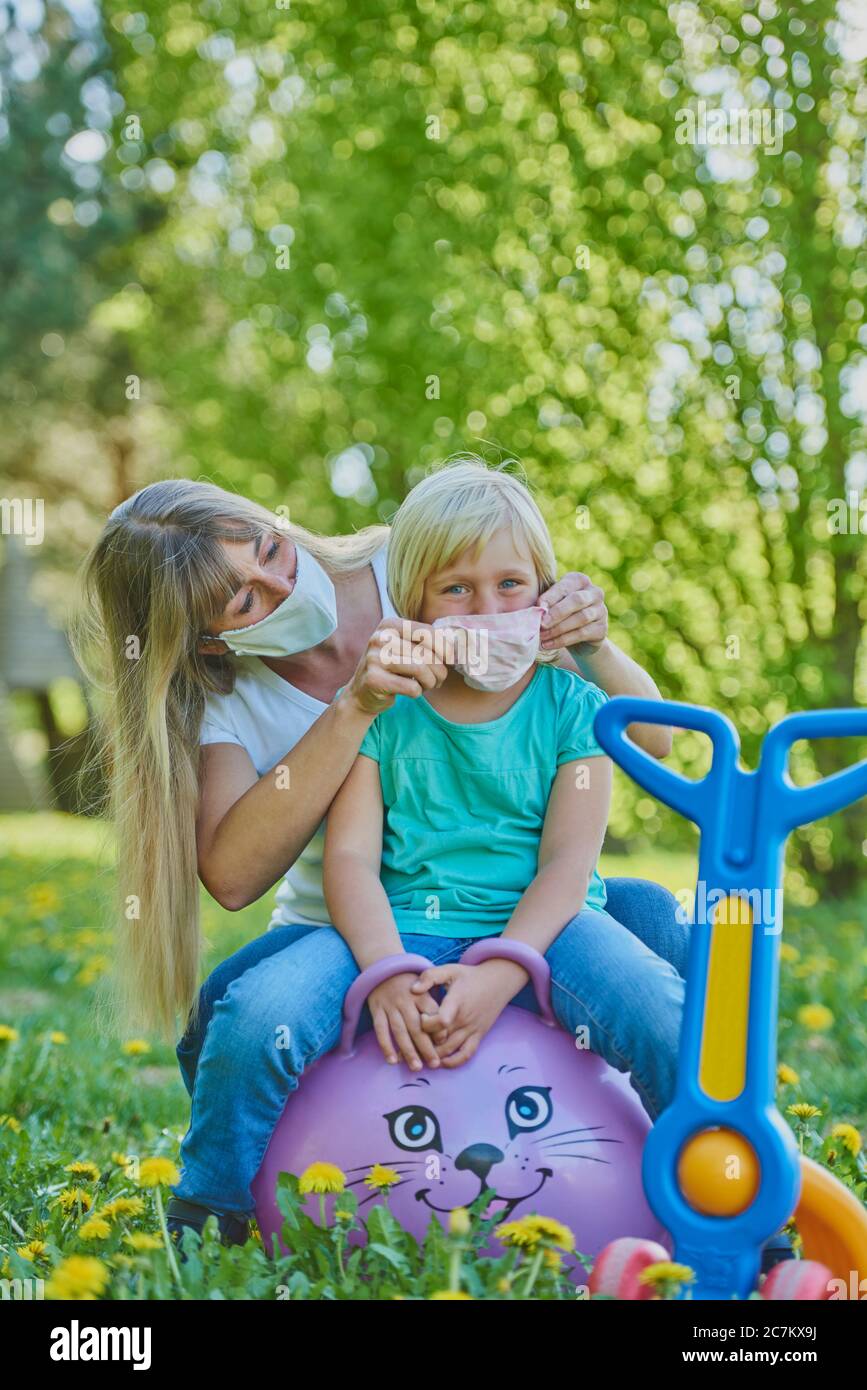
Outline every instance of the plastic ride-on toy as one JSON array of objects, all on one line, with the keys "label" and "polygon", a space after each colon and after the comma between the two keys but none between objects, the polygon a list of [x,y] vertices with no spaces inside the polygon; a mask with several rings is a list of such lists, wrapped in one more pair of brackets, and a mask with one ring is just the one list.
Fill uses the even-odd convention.
[{"label": "plastic ride-on toy", "polygon": [[[693,1268],[696,1280],[680,1294],[697,1299],[746,1299],[757,1286],[761,1245],[794,1215],[806,1258],[777,1263],[761,1286],[766,1299],[828,1299],[833,1278],[856,1290],[867,1271],[867,1213],[851,1191],[826,1169],[800,1154],[794,1136],[775,1106],[779,955],[782,915],[781,873],[785,841],[792,829],[837,811],[867,794],[867,759],[803,789],[794,785],[787,772],[789,750],[797,739],[867,736],[867,711],[855,709],[799,713],[788,716],[767,734],[756,772],[738,767],[739,740],[732,722],[710,709],[617,696],[598,711],[594,726],[599,743],[639,785],[697,824],[701,836],[695,918],[691,930],[675,1098],[648,1134],[642,1162],[643,1185],[651,1208],[674,1240],[674,1259]],[[704,778],[693,781],[663,766],[636,746],[624,731],[635,722],[666,724],[707,733],[713,744],[712,766]],[[622,1297],[649,1297],[652,1290],[637,1281],[640,1268],[664,1256],[640,1240],[626,1238],[605,1249],[594,1267],[590,1290]]]}]

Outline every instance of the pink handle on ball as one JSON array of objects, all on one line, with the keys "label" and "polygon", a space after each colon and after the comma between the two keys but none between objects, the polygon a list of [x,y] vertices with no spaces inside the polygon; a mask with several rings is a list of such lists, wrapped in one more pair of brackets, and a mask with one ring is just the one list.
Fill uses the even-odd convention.
[{"label": "pink handle on ball", "polygon": [[550,968],[545,957],[527,944],[498,937],[488,937],[473,944],[461,957],[461,964],[479,964],[488,959],[509,959],[522,966],[529,974],[540,1010],[541,1020],[548,1026],[557,1027],[558,1023],[552,1011],[550,1000]]},{"label": "pink handle on ball", "polygon": [[339,1055],[346,1058],[354,1056],[356,1031],[361,1012],[371,991],[382,983],[398,974],[412,972],[420,973],[432,967],[433,963],[423,956],[410,953],[399,953],[382,958],[364,970],[351,985],[344,1000],[343,1016],[344,1020],[339,1047]]},{"label": "pink handle on ball", "polygon": [[[411,953],[398,953],[383,958],[364,970],[351,985],[345,997],[343,1012],[344,1021],[338,1050],[341,1057],[351,1058],[355,1051],[355,1038],[360,1015],[369,995],[378,985],[398,974],[410,972],[422,973],[426,969],[433,968],[433,963],[423,956]],[[458,963],[474,965],[489,959],[510,959],[526,969],[533,985],[540,1012],[541,1021],[548,1026],[557,1027],[557,1021],[553,1014],[550,1001],[550,968],[544,956],[525,943],[509,941],[496,937],[478,941],[466,950]]]}]

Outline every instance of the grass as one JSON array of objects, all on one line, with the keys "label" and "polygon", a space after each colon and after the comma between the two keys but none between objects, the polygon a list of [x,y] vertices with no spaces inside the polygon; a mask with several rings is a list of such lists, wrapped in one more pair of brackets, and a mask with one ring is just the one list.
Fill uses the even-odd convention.
[{"label": "grass", "polygon": [[[478,1257],[490,1225],[474,1218],[469,1231],[433,1232],[421,1249],[396,1225],[385,1198],[375,1210],[368,1251],[349,1252],[345,1236],[356,1220],[353,1195],[342,1193],[337,1204],[344,1214],[328,1231],[318,1228],[302,1210],[296,1180],[286,1178],[280,1201],[293,1234],[294,1253],[274,1266],[255,1237],[243,1248],[223,1249],[212,1234],[183,1266],[167,1253],[161,1235],[161,1212],[189,1118],[189,1103],[171,1047],[148,1039],[109,1040],[95,1033],[91,1010],[94,987],[108,965],[109,948],[101,911],[110,883],[110,848],[105,826],[60,815],[0,816],[0,1277],[46,1279],[47,1296],[128,1299],[209,1298],[428,1298],[462,1293],[477,1298],[574,1298],[566,1279],[570,1254],[554,1231],[497,1259]],[[817,1114],[788,1115],[805,1152],[827,1164],[865,1201],[867,1170],[864,1155],[850,1152],[867,1120],[867,1022],[865,1018],[865,902],[786,909],[778,1051],[788,1080],[779,1087],[778,1103],[783,1112],[796,1101],[816,1108]],[[203,894],[209,969],[265,928],[270,909],[265,901],[236,914],[225,913]],[[675,889],[695,881],[694,860],[686,855],[604,859],[602,873],[653,877]],[[854,1127],[835,1137],[830,1131],[841,1123]]]}]

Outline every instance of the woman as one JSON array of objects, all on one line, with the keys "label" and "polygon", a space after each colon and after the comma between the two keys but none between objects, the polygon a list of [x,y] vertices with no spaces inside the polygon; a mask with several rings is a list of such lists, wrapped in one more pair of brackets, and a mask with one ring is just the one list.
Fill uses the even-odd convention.
[{"label": "woman", "polygon": [[[328,923],[321,888],[322,821],[374,717],[400,694],[414,697],[441,684],[447,674],[429,643],[412,644],[427,628],[398,622],[385,588],[386,527],[370,527],[350,537],[322,538],[210,483],[172,480],[151,484],[115,508],[85,567],[86,622],[78,642],[80,660],[101,684],[119,853],[118,882],[122,914],[112,1021],[117,1028],[150,1027],[172,1035],[178,1015],[189,1022],[176,1052],[192,1102],[191,1126],[181,1148],[182,1175],[169,1209],[170,1229],[200,1228],[213,1212],[227,1242],[246,1240],[253,1208],[250,1187],[278,1118],[302,1071],[337,1042],[343,995],[358,971],[347,946]],[[661,698],[652,679],[609,640],[602,592],[581,574],[566,574],[543,595],[550,610],[543,645],[571,648],[580,673],[610,694]],[[216,969],[196,996],[200,955],[198,876],[222,906],[239,910],[280,882],[269,930]],[[608,880],[610,912],[683,975],[687,939],[670,893],[642,881]],[[655,757],[670,752],[671,731],[656,725],[633,725],[629,735]],[[422,1060],[436,1066],[434,1048]]]}]

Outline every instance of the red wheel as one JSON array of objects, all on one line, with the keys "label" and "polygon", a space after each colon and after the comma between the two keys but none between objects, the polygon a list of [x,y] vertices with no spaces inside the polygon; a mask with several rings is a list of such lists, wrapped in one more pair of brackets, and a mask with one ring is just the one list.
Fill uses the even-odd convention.
[{"label": "red wheel", "polygon": [[589,1293],[606,1295],[622,1300],[639,1301],[651,1299],[654,1291],[651,1285],[639,1283],[639,1273],[650,1265],[670,1259],[668,1251],[658,1243],[646,1239],[623,1237],[613,1241],[604,1247],[597,1258],[588,1282]]},{"label": "red wheel", "polygon": [[783,1260],[768,1273],[760,1289],[762,1298],[771,1301],[819,1301],[830,1299],[832,1274],[829,1268],[815,1260]]}]

